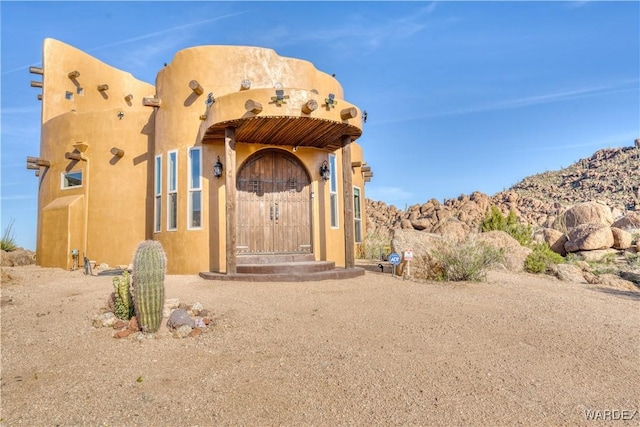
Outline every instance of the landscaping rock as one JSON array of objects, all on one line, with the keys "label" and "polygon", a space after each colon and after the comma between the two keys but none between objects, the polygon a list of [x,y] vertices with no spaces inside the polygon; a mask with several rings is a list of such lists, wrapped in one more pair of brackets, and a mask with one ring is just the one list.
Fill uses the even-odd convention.
[{"label": "landscaping rock", "polygon": [[532,251],[531,249],[521,246],[518,241],[505,232],[496,230],[488,232],[480,233],[477,236],[477,240],[488,244],[498,249],[503,249],[505,259],[503,265],[507,271],[516,272],[520,272],[524,271],[524,262],[527,257]]},{"label": "landscaping rock", "polygon": [[601,224],[609,227],[613,222],[613,216],[610,208],[605,204],[595,201],[590,201],[576,204],[567,210],[561,217],[563,220],[566,227],[567,231],[571,231],[572,229],[581,225],[590,224]]},{"label": "landscaping rock", "polygon": [[180,308],[173,311],[170,316],[167,322],[167,327],[170,331],[174,331],[183,326],[189,326],[189,328],[195,327],[195,323],[189,314],[185,309]]},{"label": "landscaping rock", "polygon": [[93,322],[93,326],[97,328],[104,327],[111,327],[115,324],[118,319],[113,312],[106,312],[98,315],[94,318]]},{"label": "landscaping rock", "polygon": [[174,339],[175,338],[187,338],[192,331],[192,327],[188,325],[182,325],[176,329],[173,334]]},{"label": "landscaping rock", "polygon": [[534,239],[537,241],[546,243],[550,246],[551,250],[563,256],[567,254],[564,246],[568,239],[566,235],[562,232],[552,228],[543,228],[534,234]]}]

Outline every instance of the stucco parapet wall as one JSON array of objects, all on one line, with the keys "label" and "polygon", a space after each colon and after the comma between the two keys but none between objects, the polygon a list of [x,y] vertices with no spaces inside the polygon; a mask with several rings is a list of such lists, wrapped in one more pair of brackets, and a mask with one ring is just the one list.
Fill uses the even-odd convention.
[{"label": "stucco parapet wall", "polygon": [[[200,128],[201,143],[223,142],[225,127],[236,128],[236,142],[296,146],[306,146],[334,150],[341,147],[341,139],[343,135],[349,135],[353,141],[362,135],[362,119],[360,110],[352,104],[340,99],[334,99],[334,105],[327,105],[325,98],[309,90],[284,88],[282,102],[277,101],[275,88],[247,90],[229,94],[216,98],[214,102],[207,110]],[[316,110],[305,109],[309,101],[315,102]],[[251,109],[259,104],[259,110]]]}]

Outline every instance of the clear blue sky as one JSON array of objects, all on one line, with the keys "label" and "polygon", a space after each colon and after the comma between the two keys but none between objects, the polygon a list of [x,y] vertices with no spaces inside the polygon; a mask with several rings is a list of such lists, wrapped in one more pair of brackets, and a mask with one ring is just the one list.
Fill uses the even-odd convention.
[{"label": "clear blue sky", "polygon": [[56,38],[152,84],[158,71],[181,49],[197,45],[251,45],[272,48],[281,55],[309,60],[320,70],[335,74],[345,89],[345,98],[369,113],[361,143],[375,176],[366,189],[366,196],[402,208],[434,198],[442,200],[477,191],[492,195],[533,174],[564,167],[602,148],[629,146],[640,136],[640,2],[631,2],[249,2],[1,2],[1,53],[2,231],[13,217],[18,244],[33,249],[35,245],[37,198],[37,177],[25,167],[26,157],[39,155],[40,89],[29,88],[29,81],[40,77],[28,74],[28,66],[40,64],[43,38]]}]

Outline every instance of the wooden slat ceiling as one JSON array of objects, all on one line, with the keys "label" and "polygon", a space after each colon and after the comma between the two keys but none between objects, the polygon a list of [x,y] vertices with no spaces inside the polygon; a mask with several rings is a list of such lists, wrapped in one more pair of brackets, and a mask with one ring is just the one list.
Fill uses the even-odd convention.
[{"label": "wooden slat ceiling", "polygon": [[352,141],[361,136],[362,131],[357,127],[346,123],[308,117],[255,117],[239,119],[216,124],[209,128],[203,138],[202,143],[224,142],[225,127],[236,127],[236,143],[250,143],[322,148],[332,151],[342,147],[342,135],[350,135]]}]

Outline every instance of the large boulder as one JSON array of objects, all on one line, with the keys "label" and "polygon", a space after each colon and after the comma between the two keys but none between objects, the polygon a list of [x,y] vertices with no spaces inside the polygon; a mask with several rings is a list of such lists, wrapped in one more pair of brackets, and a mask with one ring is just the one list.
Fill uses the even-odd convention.
[{"label": "large boulder", "polygon": [[631,233],[616,227],[610,227],[613,234],[614,240],[613,248],[623,250],[630,248],[632,244],[632,237]]},{"label": "large boulder", "polygon": [[611,226],[613,222],[613,216],[610,208],[605,204],[598,202],[583,202],[575,205],[565,211],[561,218],[567,231],[584,224],[602,224],[607,226]]},{"label": "large boulder", "polygon": [[568,239],[566,235],[560,231],[552,228],[543,228],[535,232],[534,239],[539,242],[543,242],[548,244],[551,250],[563,256],[567,255],[564,246]]},{"label": "large boulder", "polygon": [[413,230],[414,229],[395,229],[391,242],[391,251],[402,255],[405,249],[411,249],[416,257],[428,254],[430,254],[434,247],[443,240],[442,236],[435,234]]},{"label": "large boulder", "polygon": [[640,211],[628,211],[625,216],[615,221],[611,226],[617,228],[627,231],[640,229]]},{"label": "large boulder", "polygon": [[568,240],[565,244],[565,248],[567,252],[574,252],[588,250],[594,250],[611,248],[614,243],[613,233],[608,225],[606,225],[599,223],[580,224],[569,231]]},{"label": "large boulder", "polygon": [[520,272],[524,271],[524,262],[527,257],[532,251],[531,249],[521,246],[518,241],[505,232],[495,230],[478,234],[477,239],[478,241],[486,243],[498,249],[503,249],[505,259],[503,264],[506,270],[513,272]]}]

